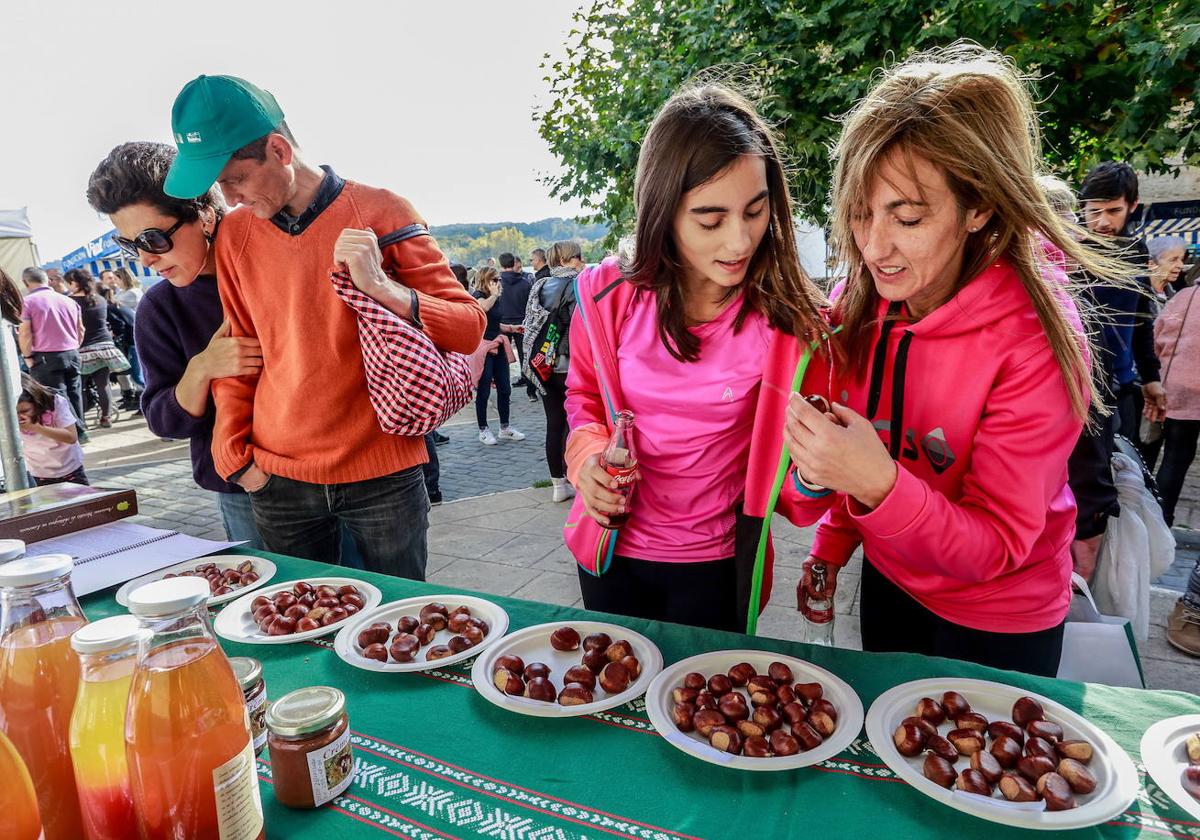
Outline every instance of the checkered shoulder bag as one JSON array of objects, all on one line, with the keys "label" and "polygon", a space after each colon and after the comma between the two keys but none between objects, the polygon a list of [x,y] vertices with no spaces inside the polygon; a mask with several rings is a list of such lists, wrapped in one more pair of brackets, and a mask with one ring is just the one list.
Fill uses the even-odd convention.
[{"label": "checkered shoulder bag", "polygon": [[[404,436],[421,436],[439,427],[471,400],[474,386],[467,355],[440,351],[422,329],[397,315],[357,289],[346,272],[331,272],[331,279],[338,297],[356,313],[369,396],[383,432]],[[423,225],[411,225],[379,238],[380,248],[417,236],[430,234]]]}]

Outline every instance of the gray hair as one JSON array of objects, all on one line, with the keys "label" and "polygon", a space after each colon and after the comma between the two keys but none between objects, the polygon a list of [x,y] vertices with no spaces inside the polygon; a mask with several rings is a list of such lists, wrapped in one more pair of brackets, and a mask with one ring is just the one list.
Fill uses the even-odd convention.
[{"label": "gray hair", "polygon": [[23,282],[39,284],[46,284],[49,280],[47,273],[39,267],[31,266],[24,269],[22,273]]},{"label": "gray hair", "polygon": [[1149,252],[1150,258],[1157,262],[1166,252],[1178,249],[1186,252],[1188,244],[1182,237],[1166,235],[1146,239],[1146,247]]},{"label": "gray hair", "polygon": [[1078,200],[1076,195],[1069,185],[1061,179],[1052,175],[1044,175],[1037,178],[1037,182],[1046,196],[1047,202],[1056,213],[1063,215],[1069,215],[1074,216],[1078,208]]}]

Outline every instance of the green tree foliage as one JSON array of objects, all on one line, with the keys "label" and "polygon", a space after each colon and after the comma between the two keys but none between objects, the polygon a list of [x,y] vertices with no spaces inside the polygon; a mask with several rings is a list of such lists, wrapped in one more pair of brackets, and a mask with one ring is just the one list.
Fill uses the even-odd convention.
[{"label": "green tree foliage", "polygon": [[1002,50],[1035,80],[1048,165],[1074,179],[1099,159],[1125,159],[1141,170],[1162,171],[1166,158],[1182,153],[1188,163],[1200,159],[1200,3],[1195,0],[834,0],[591,0],[576,16],[564,59],[543,61],[553,101],[537,118],[540,132],[564,166],[564,174],[546,179],[555,197],[580,199],[595,218],[608,222],[616,232],[627,232],[632,215],[632,186],[640,142],[655,112],[679,85],[708,67],[736,65],[738,78],[783,133],[795,169],[794,188],[803,213],[824,222],[830,172],[828,150],[839,130],[837,118],[865,93],[877,69],[917,51],[967,38]]},{"label": "green tree foliage", "polygon": [[528,266],[529,254],[535,248],[548,249],[553,242],[563,240],[575,240],[580,241],[585,259],[593,260],[604,254],[599,244],[607,234],[607,227],[597,224],[583,224],[564,218],[548,218],[536,222],[522,223],[505,222],[490,224],[452,224],[432,226],[430,230],[449,259],[470,266],[508,251],[519,257]]}]

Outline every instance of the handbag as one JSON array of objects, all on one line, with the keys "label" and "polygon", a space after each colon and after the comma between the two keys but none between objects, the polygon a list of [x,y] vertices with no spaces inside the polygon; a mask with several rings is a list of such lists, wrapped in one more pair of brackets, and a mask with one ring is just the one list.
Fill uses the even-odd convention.
[{"label": "handbag", "polygon": [[[330,276],[337,296],[355,312],[369,397],[381,428],[386,433],[404,436],[422,436],[442,425],[471,400],[475,382],[468,356],[439,350],[420,327],[395,314],[355,287],[348,273],[334,270]],[[413,224],[379,238],[380,249],[420,235],[430,235],[424,225]]]},{"label": "handbag", "polygon": [[1072,582],[1074,591],[1069,612],[1064,626],[1063,643],[1057,678],[1076,681],[1137,688],[1146,688],[1132,628],[1128,619],[1105,615],[1101,613],[1085,580],[1080,575],[1072,573]]}]

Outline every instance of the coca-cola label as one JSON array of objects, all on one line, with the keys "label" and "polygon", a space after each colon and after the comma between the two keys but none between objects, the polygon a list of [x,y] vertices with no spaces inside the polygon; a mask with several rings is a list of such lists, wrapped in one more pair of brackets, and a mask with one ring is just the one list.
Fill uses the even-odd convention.
[{"label": "coca-cola label", "polygon": [[606,463],[604,467],[607,473],[616,479],[618,490],[632,485],[636,479],[636,473],[637,467],[636,463],[627,467],[618,467]]}]

